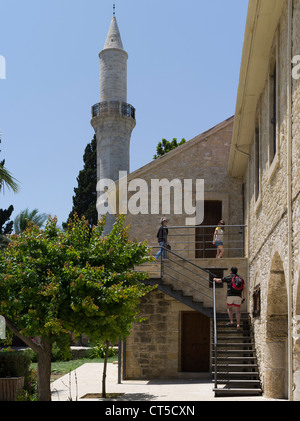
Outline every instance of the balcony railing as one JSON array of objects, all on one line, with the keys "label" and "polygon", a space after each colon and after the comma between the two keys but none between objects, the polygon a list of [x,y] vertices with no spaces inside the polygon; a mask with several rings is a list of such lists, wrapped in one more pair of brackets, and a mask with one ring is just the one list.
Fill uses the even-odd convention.
[{"label": "balcony railing", "polygon": [[[168,226],[168,239],[173,251],[188,259],[199,258],[216,258],[216,247],[213,243],[213,238],[216,227],[216,225],[202,225],[198,226]],[[245,225],[225,225],[224,229],[223,240],[224,253],[223,258],[241,258],[245,257]]]},{"label": "balcony railing", "polygon": [[135,120],[135,108],[131,105],[127,103],[119,101],[106,101],[95,104],[92,108],[92,116],[93,118],[98,116],[107,115],[119,115],[127,117],[129,117]]}]

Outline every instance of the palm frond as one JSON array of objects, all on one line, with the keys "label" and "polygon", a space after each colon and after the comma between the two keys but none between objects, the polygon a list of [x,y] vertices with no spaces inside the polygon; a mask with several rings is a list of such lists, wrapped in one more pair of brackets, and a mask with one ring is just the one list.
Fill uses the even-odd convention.
[{"label": "palm frond", "polygon": [[6,168],[2,165],[0,165],[0,192],[3,188],[4,191],[4,186],[16,193],[19,189],[18,182]]}]

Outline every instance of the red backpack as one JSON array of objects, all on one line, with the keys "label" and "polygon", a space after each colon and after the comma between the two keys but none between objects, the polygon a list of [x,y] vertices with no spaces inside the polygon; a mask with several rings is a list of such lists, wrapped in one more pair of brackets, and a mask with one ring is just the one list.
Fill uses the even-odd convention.
[{"label": "red backpack", "polygon": [[237,291],[241,291],[243,290],[243,286],[244,282],[242,278],[238,275],[234,275],[232,278],[232,283],[231,285],[233,290]]}]

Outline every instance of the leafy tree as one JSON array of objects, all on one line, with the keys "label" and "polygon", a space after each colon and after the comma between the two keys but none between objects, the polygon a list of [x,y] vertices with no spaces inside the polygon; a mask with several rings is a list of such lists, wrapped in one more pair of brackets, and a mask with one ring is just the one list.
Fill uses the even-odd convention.
[{"label": "leafy tree", "polygon": [[[97,195],[96,191],[97,181],[97,145],[96,136],[94,136],[93,140],[86,146],[83,158],[84,166],[77,178],[78,187],[74,188],[73,207],[69,217],[71,220],[75,212],[81,218],[83,215],[89,221],[90,225],[96,224],[98,219],[98,215],[96,207]],[[65,222],[62,227],[66,228],[67,224]]]},{"label": "leafy tree", "polygon": [[[5,167],[5,160],[1,161],[0,162],[0,191],[3,190],[5,185],[8,189],[12,189],[13,192],[17,192],[18,190],[18,182],[12,175]],[[1,135],[0,137],[0,144],[1,142]]]},{"label": "leafy tree", "polygon": [[134,271],[134,266],[150,260],[146,243],[131,242],[128,238],[128,227],[123,227],[124,217],[119,218],[108,236],[102,237],[105,218],[90,230],[88,221],[75,215],[73,220],[69,222],[67,232],[58,230],[56,218],[49,218],[44,231],[31,223],[21,236],[13,235],[9,246],[0,257],[0,313],[5,317],[6,325],[12,332],[38,354],[38,390],[39,400],[51,401],[50,383],[51,363],[51,350],[54,342],[62,349],[68,349],[70,331],[76,336],[84,333],[93,341],[115,342],[120,337],[124,338],[129,335],[132,323],[138,320],[137,316],[140,298],[153,289],[141,283],[148,277],[146,273]]},{"label": "leafy tree", "polygon": [[14,209],[12,205],[7,209],[6,210],[0,209],[0,252],[5,247],[6,247],[9,242],[9,240],[7,237],[8,234],[11,234],[13,226],[13,221],[9,221],[11,215]]},{"label": "leafy tree", "polygon": [[167,139],[162,139],[162,141],[158,143],[158,145],[156,149],[157,153],[153,158],[156,159],[164,155],[170,151],[183,144],[187,141],[183,138],[178,144],[177,139],[178,138],[173,138],[173,139],[171,142],[166,140]]},{"label": "leafy tree", "polygon": [[32,222],[39,227],[42,227],[43,225],[46,221],[48,217],[46,214],[39,214],[39,213],[38,209],[33,209],[35,210],[31,211],[30,212],[28,208],[24,210],[15,218],[14,223],[14,229],[16,234],[20,234],[27,229],[28,226],[30,222]]}]

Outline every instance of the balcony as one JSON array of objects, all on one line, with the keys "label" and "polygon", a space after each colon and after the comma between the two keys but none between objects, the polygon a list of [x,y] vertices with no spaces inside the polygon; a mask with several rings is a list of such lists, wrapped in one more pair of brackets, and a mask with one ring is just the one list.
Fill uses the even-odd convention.
[{"label": "balcony", "polygon": [[[237,266],[240,275],[247,281],[248,269],[248,260],[245,254],[245,225],[225,225],[224,244],[225,251],[222,258],[216,258],[216,248],[213,242],[213,236],[216,226],[200,226],[191,227],[168,227],[168,239],[171,245],[171,250],[166,251],[165,259],[160,258],[158,262],[147,263],[136,269],[148,272],[150,280],[153,284],[158,284],[160,289],[171,296],[176,291],[176,298],[193,308],[207,315],[212,311],[213,289],[213,277],[222,278],[229,274],[232,266]],[[227,311],[226,300],[226,288],[221,284],[217,284],[215,296],[217,312]],[[156,245],[151,247],[150,253],[154,256],[160,247]],[[184,301],[185,297],[192,297],[191,301],[199,304],[195,305]],[[180,290],[184,298],[180,298]]]},{"label": "balcony", "polygon": [[92,108],[92,118],[99,116],[114,115],[118,115],[127,117],[131,118],[135,121],[135,108],[131,105],[127,103],[118,101],[105,101],[95,104]]}]

